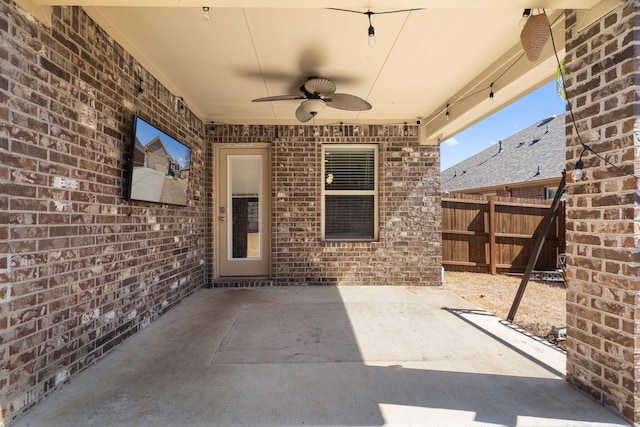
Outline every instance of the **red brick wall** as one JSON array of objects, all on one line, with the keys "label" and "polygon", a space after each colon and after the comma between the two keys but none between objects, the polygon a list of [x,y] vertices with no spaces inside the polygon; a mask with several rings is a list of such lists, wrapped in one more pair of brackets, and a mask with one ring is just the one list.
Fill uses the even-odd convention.
[{"label": "red brick wall", "polygon": [[[567,311],[567,377],[569,381],[635,423],[640,423],[640,318],[638,228],[639,217],[637,179],[623,173],[587,151],[583,156],[585,177],[577,182],[569,180],[567,191],[567,252],[568,256]],[[589,145],[603,157],[628,172],[638,173],[638,147],[640,143],[640,129],[638,117],[638,48],[640,13],[638,1],[626,0],[613,12],[581,32],[577,32],[577,15],[569,12],[566,17],[567,91],[572,101],[579,131],[584,143]],[[570,174],[582,150],[577,134],[567,114],[567,158]]]},{"label": "red brick wall", "polygon": [[[278,283],[324,283],[378,285],[441,285],[441,223],[439,157],[439,148],[434,146],[420,146],[417,139],[418,131],[417,126],[409,126],[409,135],[404,137],[404,126],[344,126],[340,136],[340,126],[214,126],[211,137],[214,143],[272,142],[272,279]],[[321,148],[323,143],[374,143],[379,145],[380,186],[379,242],[324,242],[321,238],[321,200],[322,168]]]},{"label": "red brick wall", "polygon": [[[1,424],[92,363],[204,284],[205,196],[199,189],[204,185],[204,126],[186,110],[174,111],[175,98],[97,28],[79,7],[55,7],[51,30],[25,18],[9,0],[1,0],[0,7],[0,214],[0,384]],[[137,113],[193,148],[188,207],[166,206],[125,200],[132,115]],[[138,74],[143,78],[143,94],[137,94]]]},{"label": "red brick wall", "polygon": [[511,196],[517,198],[525,198],[542,200],[546,200],[546,191],[545,187],[525,187],[521,188],[514,188],[510,190]]}]

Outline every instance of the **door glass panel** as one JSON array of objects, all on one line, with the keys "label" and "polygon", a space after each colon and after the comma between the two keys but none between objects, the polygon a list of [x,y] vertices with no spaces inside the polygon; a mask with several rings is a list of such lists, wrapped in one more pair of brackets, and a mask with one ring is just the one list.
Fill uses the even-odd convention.
[{"label": "door glass panel", "polygon": [[228,181],[229,189],[228,194],[231,199],[228,204],[230,208],[229,235],[229,259],[261,258],[260,231],[260,193],[262,172],[260,156],[252,155],[230,155],[228,159]]}]

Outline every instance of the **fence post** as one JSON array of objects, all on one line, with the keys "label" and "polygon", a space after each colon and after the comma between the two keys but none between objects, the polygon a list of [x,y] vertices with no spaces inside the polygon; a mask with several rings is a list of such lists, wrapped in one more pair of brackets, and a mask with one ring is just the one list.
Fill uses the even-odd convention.
[{"label": "fence post", "polygon": [[496,266],[497,262],[496,260],[497,256],[496,251],[496,237],[495,210],[495,202],[493,197],[490,196],[488,206],[488,227],[489,249],[489,258],[490,274],[495,275],[497,271]]}]

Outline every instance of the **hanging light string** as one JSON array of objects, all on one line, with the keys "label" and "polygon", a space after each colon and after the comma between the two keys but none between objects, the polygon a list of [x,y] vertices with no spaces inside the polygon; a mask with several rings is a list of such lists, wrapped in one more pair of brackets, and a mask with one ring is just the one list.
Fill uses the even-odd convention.
[{"label": "hanging light string", "polygon": [[371,16],[374,12],[369,11],[365,14],[368,16],[369,25],[368,30],[368,42],[370,46],[374,46],[375,44],[375,30],[372,24],[371,20]]},{"label": "hanging light string", "polygon": [[[576,163],[576,169],[582,170],[583,164],[582,158],[585,152],[590,152],[622,174],[638,179],[640,176],[636,175],[625,170],[612,162],[596,151],[590,146],[584,143],[580,132],[577,123],[573,109],[573,104],[567,90],[565,74],[560,60],[553,33],[552,26],[556,21],[549,24],[550,37],[567,103],[567,109],[578,140],[582,148],[579,159]],[[513,67],[526,55],[523,51],[496,79],[494,79],[488,87],[483,88],[456,100],[449,102],[439,110],[433,114],[429,116],[419,118],[418,122],[421,123],[425,120],[433,119],[441,114],[445,113],[448,120],[450,113],[450,107],[489,90],[491,95],[493,92],[493,86]],[[150,87],[154,87],[142,79],[141,75],[137,73],[133,66],[113,44],[111,40],[96,26],[96,32],[103,40],[122,61],[133,74],[137,84],[135,90],[139,96],[144,90],[144,86]],[[407,12],[423,10],[423,8],[397,10],[381,12],[361,12],[353,10],[334,8],[327,8],[333,10],[368,15],[369,21],[372,14],[385,14]],[[406,126],[406,122],[402,123],[387,123],[386,126],[402,125]],[[181,97],[180,101],[184,107],[189,108]],[[340,123],[341,127],[346,124]],[[221,124],[220,122],[216,122],[215,124]],[[210,125],[214,125],[213,121]]]},{"label": "hanging light string", "polygon": [[[612,162],[596,151],[590,146],[586,144],[583,140],[577,124],[573,109],[573,104],[569,95],[566,84],[565,73],[560,60],[552,30],[550,23],[549,25],[550,37],[555,57],[557,64],[562,85],[565,94],[566,102],[572,125],[576,133],[577,138],[582,148],[578,161],[574,169],[582,171],[583,164],[582,157],[585,152],[590,152],[615,169],[625,175],[638,179],[640,176],[636,175],[625,170]],[[578,179],[583,175],[580,171]]]},{"label": "hanging light string", "polygon": [[374,12],[370,11],[364,12],[354,10],[335,8],[327,8],[328,10],[332,10],[346,12],[366,15],[370,16],[372,15],[385,14],[389,14],[405,12],[409,12],[421,10],[424,10],[424,8],[415,8],[409,9],[395,10],[379,12]]},{"label": "hanging light string", "polygon": [[487,86],[479,89],[458,99],[451,101],[431,115],[423,117],[424,120],[432,119],[439,116],[444,112],[448,120],[450,116],[450,108],[454,105],[474,97],[477,95],[489,92],[488,96],[490,100],[494,98],[495,93],[493,88],[495,84],[505,76],[526,54],[523,52]]},{"label": "hanging light string", "polygon": [[[610,161],[584,142],[578,128],[577,123],[573,109],[573,104],[566,88],[566,83],[564,71],[559,56],[552,29],[552,25],[561,17],[559,16],[553,23],[549,23],[549,29],[553,50],[558,67],[560,77],[565,94],[567,103],[567,107],[572,125],[575,130],[577,138],[580,143],[582,148],[576,168],[581,171],[584,164],[582,158],[585,152],[590,152],[621,173],[632,177],[638,179],[640,176],[634,174],[627,171]],[[450,101],[444,106],[433,114],[423,118],[426,120],[432,119],[444,113],[448,120],[450,113],[450,107],[455,104],[464,101],[481,93],[485,93],[488,89],[491,95],[493,92],[493,86],[514,66],[525,56],[524,52],[508,67],[487,87],[478,90],[470,94],[453,101]]]},{"label": "hanging light string", "polygon": [[[525,52],[523,52],[487,86],[467,95],[455,100],[447,102],[448,104],[429,116],[423,117],[426,120],[432,119],[440,115],[444,112],[449,112],[451,115],[449,108],[457,103],[462,102],[479,94],[489,92],[489,99],[492,99],[495,94],[494,87],[514,66],[526,56]],[[562,17],[559,15],[550,26],[554,24]],[[530,16],[531,11],[529,11]]]},{"label": "hanging light string", "polygon": [[419,10],[423,10],[423,8],[405,9],[380,12],[373,12],[369,10],[365,12],[347,9],[333,8],[326,8],[329,10],[352,13],[367,15],[369,24],[368,31],[368,42],[370,46],[375,46],[375,30],[372,24],[371,19],[371,15],[384,14],[398,13],[405,12],[410,12]]}]

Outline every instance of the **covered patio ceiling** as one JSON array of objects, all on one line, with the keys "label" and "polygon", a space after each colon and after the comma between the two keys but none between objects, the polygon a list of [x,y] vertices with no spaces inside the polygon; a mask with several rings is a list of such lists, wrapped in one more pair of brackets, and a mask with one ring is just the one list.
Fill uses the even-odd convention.
[{"label": "covered patio ceiling", "polygon": [[[307,124],[367,123],[421,123],[421,141],[434,144],[453,135],[556,77],[556,62],[550,42],[536,63],[528,62],[520,44],[520,19],[525,8],[544,8],[552,24],[557,49],[564,55],[564,9],[596,9],[600,0],[400,0],[391,2],[378,0],[17,0],[46,24],[52,5],[81,5],[92,18],[205,123],[246,124],[298,124],[294,114],[300,100],[256,103],[251,99],[277,95],[300,94],[299,88],[309,76],[327,77],[336,83],[338,92],[352,94],[365,99],[373,106],[372,110],[357,112],[326,108]],[[375,29],[376,44],[368,45],[368,11],[373,12],[371,23]],[[203,6],[210,7],[211,20],[203,19]],[[492,82],[495,95],[492,103],[488,98]],[[349,9],[360,13],[337,11],[329,8]],[[449,120],[444,116],[449,104]],[[385,13],[405,9],[419,10]]]}]

